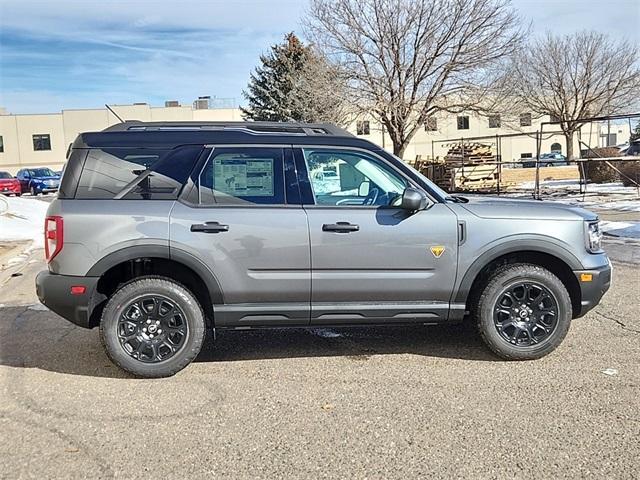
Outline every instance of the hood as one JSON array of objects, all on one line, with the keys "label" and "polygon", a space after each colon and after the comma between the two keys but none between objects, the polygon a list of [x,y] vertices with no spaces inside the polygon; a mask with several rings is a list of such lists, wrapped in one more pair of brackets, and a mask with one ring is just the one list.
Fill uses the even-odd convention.
[{"label": "hood", "polygon": [[459,205],[479,217],[485,218],[508,219],[554,220],[596,220],[598,215],[582,208],[560,203],[544,201],[524,200],[509,198],[487,197],[467,197],[470,202]]},{"label": "hood", "polygon": [[48,176],[36,177],[32,177],[32,180],[44,181],[49,180],[55,180],[59,181],[60,180],[60,176],[54,175],[56,176]]},{"label": "hood", "polygon": [[11,184],[15,183],[19,183],[18,179],[14,178],[0,178],[0,183],[11,183]]}]

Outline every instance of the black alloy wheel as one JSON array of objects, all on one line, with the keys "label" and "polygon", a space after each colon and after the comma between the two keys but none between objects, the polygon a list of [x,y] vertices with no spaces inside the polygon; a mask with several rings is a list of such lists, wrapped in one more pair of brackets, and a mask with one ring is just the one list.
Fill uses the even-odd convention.
[{"label": "black alloy wheel", "polygon": [[184,345],[189,332],[185,314],[177,304],[165,296],[159,295],[145,295],[131,302],[125,307],[118,321],[117,333],[120,344],[128,355],[139,361],[147,363],[155,363],[167,360],[177,353]]},{"label": "black alloy wheel", "polygon": [[495,327],[500,336],[515,346],[526,347],[541,343],[553,334],[558,322],[558,302],[552,292],[544,286],[535,282],[517,282],[507,287],[499,296],[495,305],[493,318]]}]

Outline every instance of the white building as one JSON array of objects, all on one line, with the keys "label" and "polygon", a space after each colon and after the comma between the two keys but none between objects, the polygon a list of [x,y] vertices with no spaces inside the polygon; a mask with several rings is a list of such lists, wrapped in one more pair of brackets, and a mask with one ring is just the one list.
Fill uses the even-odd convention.
[{"label": "white building", "polygon": [[[0,170],[15,174],[20,168],[46,166],[59,171],[65,160],[67,149],[79,133],[89,131],[98,131],[119,122],[118,118],[105,108],[97,109],[65,110],[59,113],[43,114],[10,114],[0,108]],[[418,157],[444,157],[449,147],[448,138],[451,142],[481,137],[488,137],[477,141],[495,146],[500,143],[502,158],[504,162],[521,158],[535,157],[536,147],[534,135],[541,122],[549,119],[524,117],[510,124],[498,117],[488,118],[470,114],[436,117],[417,133],[404,154],[404,160],[414,160]],[[210,108],[205,100],[199,99],[191,106],[181,106],[169,101],[165,107],[153,107],[145,103],[129,105],[113,105],[113,110],[124,120],[157,121],[242,121],[241,109],[235,108]],[[607,145],[607,137],[612,145],[628,142],[630,130],[628,123],[610,125],[602,124],[585,125],[582,130],[582,140],[591,147]],[[392,144],[388,135],[384,134],[381,124],[371,119],[362,119],[353,123],[348,130],[392,151]],[[544,135],[540,152],[567,151],[563,135]],[[574,151],[577,152],[584,148],[576,137]],[[558,130],[554,125],[545,125],[545,131]],[[496,135],[516,135],[497,140]]]}]

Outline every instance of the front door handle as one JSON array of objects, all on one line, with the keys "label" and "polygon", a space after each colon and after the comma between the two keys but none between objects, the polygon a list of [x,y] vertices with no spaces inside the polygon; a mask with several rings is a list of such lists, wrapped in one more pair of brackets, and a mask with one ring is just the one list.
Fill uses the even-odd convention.
[{"label": "front door handle", "polygon": [[221,224],[218,222],[206,222],[202,224],[192,224],[190,228],[190,232],[214,233],[228,232],[230,226]]},{"label": "front door handle", "polygon": [[327,232],[348,233],[352,232],[359,231],[359,225],[351,224],[348,222],[338,222],[334,224],[323,224],[322,230]]}]

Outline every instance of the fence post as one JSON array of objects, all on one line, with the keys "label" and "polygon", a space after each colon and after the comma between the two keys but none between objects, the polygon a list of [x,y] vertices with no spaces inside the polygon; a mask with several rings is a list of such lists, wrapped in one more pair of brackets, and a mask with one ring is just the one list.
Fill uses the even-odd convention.
[{"label": "fence post", "polygon": [[539,200],[540,198],[540,180],[539,176],[540,160],[541,136],[540,132],[538,129],[536,132],[536,169],[535,180],[534,195],[534,199]]},{"label": "fence post", "polygon": [[496,152],[498,165],[497,166],[497,192],[498,196],[500,195],[501,191],[500,192],[501,174],[501,153],[499,143],[499,136],[500,135],[496,134]]}]

